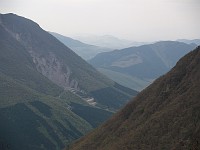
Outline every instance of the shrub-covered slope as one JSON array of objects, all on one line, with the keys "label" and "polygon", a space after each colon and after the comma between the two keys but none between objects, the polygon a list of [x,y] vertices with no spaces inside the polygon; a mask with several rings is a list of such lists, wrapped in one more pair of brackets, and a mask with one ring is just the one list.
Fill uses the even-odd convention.
[{"label": "shrub-covered slope", "polygon": [[14,38],[0,25],[0,84],[0,143],[4,146],[8,145],[12,149],[58,149],[62,148],[73,140],[79,138],[93,128],[89,123],[77,115],[67,108],[70,107],[70,101],[73,101],[76,97],[72,99],[68,97],[64,99],[59,99],[58,97],[60,93],[64,92],[62,88],[53,83],[37,71],[31,58],[22,45]]},{"label": "shrub-covered slope", "polygon": [[[100,124],[114,113],[109,110],[116,110],[126,103],[132,94],[129,89],[121,86],[116,86],[117,84],[100,74],[93,68],[73,52],[48,33],[40,28],[37,24],[32,21],[13,14],[0,15],[0,145],[5,146],[9,145],[10,149],[31,150],[62,149],[74,140],[82,136]],[[100,95],[96,100],[92,92],[98,90],[103,89],[109,87],[114,91],[110,95],[117,97],[119,93],[124,98],[116,101],[121,105],[114,106],[101,104],[105,97]],[[94,98],[95,103],[90,103],[86,100]],[[107,98],[108,101],[112,102],[116,99]],[[113,109],[108,110],[108,107]]]},{"label": "shrub-covered slope", "polygon": [[156,80],[155,82],[144,90],[131,102],[118,113],[103,125],[75,143],[71,146],[70,150],[112,150],[145,150],[149,149],[156,150],[195,150],[200,149],[200,85],[200,47],[198,47],[180,60],[172,70],[165,75]]},{"label": "shrub-covered slope", "polygon": [[[120,88],[114,86],[116,83],[101,74],[97,71],[90,65],[80,57],[50,34],[39,27],[39,25],[32,21],[22,17],[12,14],[6,14],[0,16],[2,30],[5,32],[2,36],[9,34],[10,38],[15,39],[15,43],[9,41],[10,39],[7,40],[7,46],[5,43],[4,45],[9,47],[10,43],[15,44],[17,41],[18,45],[18,49],[22,49],[23,53],[29,56],[29,60],[27,60],[31,66],[35,68],[39,73],[46,77],[54,83],[59,86],[66,90],[70,90],[77,93],[81,92],[85,94],[89,97],[96,99],[98,104],[104,105],[104,107],[112,107],[112,109],[118,109],[130,99],[131,95],[125,91],[120,90]],[[98,92],[98,91],[103,93],[104,89],[109,89],[111,97],[106,97],[109,104],[114,100],[111,98],[115,97],[115,102],[120,104],[118,106],[114,106],[101,104],[101,100],[104,101],[104,99],[99,99]],[[16,78],[20,78],[22,75],[19,74]],[[117,98],[120,93],[121,97]],[[133,94],[137,94],[136,90]],[[19,44],[22,48],[19,48]],[[29,81],[29,79],[26,80]]]}]

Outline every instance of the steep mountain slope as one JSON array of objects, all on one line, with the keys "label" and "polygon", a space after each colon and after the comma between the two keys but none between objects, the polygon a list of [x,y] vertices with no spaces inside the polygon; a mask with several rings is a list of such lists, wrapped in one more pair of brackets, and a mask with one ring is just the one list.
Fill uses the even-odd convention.
[{"label": "steep mountain slope", "polygon": [[[71,141],[80,137],[92,129],[92,125],[80,117],[67,108],[70,107],[70,101],[74,101],[76,99],[80,99],[74,95],[74,99],[70,98],[69,96],[64,99],[59,99],[58,97],[60,93],[65,91],[40,74],[35,68],[31,58],[25,48],[6,31],[2,25],[0,25],[0,84],[0,135],[0,141],[1,145],[8,145],[12,149],[21,149],[23,150],[28,149],[32,150],[39,149],[59,149],[63,147]],[[62,134],[64,130],[66,133]]]},{"label": "steep mountain slope", "polygon": [[[123,104],[127,102],[131,95],[125,91],[116,86],[117,84],[111,80],[102,75],[98,72],[90,65],[78,56],[71,50],[64,45],[51,35],[39,27],[39,25],[35,23],[30,20],[11,14],[1,15],[1,23],[4,29],[23,46],[28,53],[32,58],[32,62],[38,72],[39,72],[50,80],[57,85],[67,90],[73,91],[75,93],[80,96],[81,94],[90,98],[94,98],[97,104],[115,109],[120,108]],[[108,92],[110,97],[105,96],[105,91]],[[116,97],[115,102],[113,102],[113,97]],[[115,106],[110,103],[115,103],[116,102]]]},{"label": "steep mountain slope", "polygon": [[[120,81],[119,73],[133,77],[132,79],[136,85],[139,84],[137,89],[140,90],[149,84],[153,80],[164,74],[172,68],[180,58],[193,49],[196,45],[192,44],[190,45],[183,43],[171,41],[163,41],[152,44],[136,47],[132,47],[120,50],[98,54],[98,55],[89,61],[89,63],[96,67],[100,71],[104,68],[103,73],[109,77],[112,77],[113,80],[121,84],[130,88],[135,88],[129,84],[123,81],[123,79],[126,81],[122,76]],[[145,86],[143,84],[140,80],[147,83]],[[113,73],[111,74],[109,73],[110,69]]]},{"label": "steep mountain slope", "polygon": [[[120,108],[129,99],[130,95],[133,95],[137,92],[119,85],[103,76],[73,52],[48,33],[41,29],[37,24],[32,21],[13,14],[0,15],[0,103],[0,145],[6,146],[8,145],[11,149],[30,150],[62,149],[72,141],[82,136],[100,124],[114,113],[109,110],[115,110]],[[114,99],[119,97],[119,101]]]},{"label": "steep mountain slope", "polygon": [[145,150],[149,149],[156,150],[195,150],[200,149],[200,98],[200,58],[200,46],[180,60],[172,70],[165,75],[156,80],[154,83],[140,93],[137,97],[118,113],[103,125],[85,137],[76,142],[71,148],[71,150],[80,150],[84,149],[91,150],[131,150]]},{"label": "steep mountain slope", "polygon": [[57,33],[51,32],[49,33],[51,34],[64,44],[71,49],[77,54],[83,58],[83,59],[88,60],[92,58],[98,54],[98,53],[111,51],[112,49],[100,47],[96,46],[83,43],[77,40],[72,39],[72,38],[61,35]]}]

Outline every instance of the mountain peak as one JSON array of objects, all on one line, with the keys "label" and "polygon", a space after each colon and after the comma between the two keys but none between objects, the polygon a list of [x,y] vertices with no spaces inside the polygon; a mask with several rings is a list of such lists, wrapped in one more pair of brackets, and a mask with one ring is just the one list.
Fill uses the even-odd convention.
[{"label": "mountain peak", "polygon": [[80,57],[54,37],[40,27],[35,22],[19,16],[11,14],[1,15],[0,34],[0,111],[0,146],[9,144],[12,149],[30,150],[41,149],[46,149],[50,150],[61,149],[73,140],[78,138],[104,121],[131,98],[137,92],[119,85],[101,74]]}]

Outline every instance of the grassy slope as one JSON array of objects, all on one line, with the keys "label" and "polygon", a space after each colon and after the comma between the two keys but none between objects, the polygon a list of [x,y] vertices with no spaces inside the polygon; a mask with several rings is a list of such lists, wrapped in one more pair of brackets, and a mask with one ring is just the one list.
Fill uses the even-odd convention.
[{"label": "grassy slope", "polygon": [[[3,15],[2,14],[1,18],[3,22],[7,29],[11,31],[15,36],[20,35],[20,41],[22,45],[26,47],[26,49],[35,51],[42,57],[48,57],[48,53],[53,53],[56,57],[63,65],[62,67],[64,72],[69,66],[71,73],[70,79],[75,79],[79,84],[80,89],[85,91],[89,94],[93,95],[101,104],[101,99],[92,93],[96,93],[99,91],[109,88],[111,92],[112,96],[107,98],[111,102],[113,101],[112,97],[116,97],[115,101],[120,103],[122,105],[119,107],[114,107],[114,109],[118,109],[128,101],[133,95],[128,95],[124,91],[120,91],[120,90],[114,87],[115,83],[100,73],[85,61],[74,53],[73,51],[68,48],[54,37],[39,27],[39,25],[30,20],[11,14]],[[120,93],[123,97],[123,101],[116,96]],[[15,24],[15,27],[13,28],[12,24]]]},{"label": "grassy slope", "polygon": [[[77,108],[70,109],[71,102],[81,104],[90,108],[92,108],[87,103],[82,101],[80,98],[69,92],[65,93],[63,89],[53,83],[37,71],[33,63],[31,58],[23,45],[22,45],[6,31],[2,25],[0,25],[0,76],[0,109],[1,113],[0,120],[1,118],[0,129],[0,143],[8,143],[12,149],[61,149],[67,144],[83,135],[93,128],[91,124],[93,125],[93,121],[89,122],[83,119],[87,114],[81,116],[81,117],[74,113]],[[94,110],[89,113],[94,113],[97,122],[99,113],[98,115]],[[110,114],[112,113],[102,110],[102,114]],[[60,94],[65,95],[60,98]],[[99,121],[103,121],[106,117]],[[84,111],[82,110],[78,112]]]},{"label": "grassy slope", "polygon": [[[4,142],[9,144],[13,149],[40,149],[40,146],[43,145],[44,149],[59,149],[67,144],[71,141],[83,135],[92,129],[91,125],[87,122],[66,108],[69,106],[69,98],[64,100],[59,99],[46,94],[42,94],[22,84],[18,83],[12,79],[7,76],[1,75],[0,78],[1,83],[0,88],[1,89],[0,96],[0,101],[1,121],[0,125],[1,127],[0,134],[1,132],[0,140],[5,140]],[[34,138],[38,139],[36,142]],[[58,126],[62,126],[61,128]]]},{"label": "grassy slope", "polygon": [[[112,51],[99,54],[88,62],[97,68],[102,68],[107,70],[99,70],[103,73],[109,76],[114,75],[112,78],[113,80],[122,84],[128,87],[134,87],[135,90],[143,88],[147,85],[146,83],[146,79],[155,79],[162,75],[171,69],[176,63],[180,58],[192,50],[196,46],[183,43],[172,41],[160,41],[162,42],[157,42],[153,44],[143,45],[142,46],[126,48],[126,49]],[[121,62],[126,61],[129,60],[130,66],[123,67],[112,65]],[[135,60],[135,63],[138,59],[138,64],[130,63]],[[128,83],[127,79],[134,82]],[[138,80],[135,79],[140,79],[139,86],[138,84]],[[133,83],[137,83],[132,86]]]},{"label": "grassy slope", "polygon": [[135,90],[140,91],[146,87],[151,84],[151,81],[146,79],[147,80],[143,79],[143,80],[139,78],[128,75],[118,72],[103,68],[98,68],[98,71],[110,78],[111,78],[116,82],[122,85]]},{"label": "grassy slope", "polygon": [[[38,72],[28,51],[33,50],[39,53],[44,58],[49,53],[54,53],[59,60],[71,69],[72,73],[72,77],[79,81],[80,87],[92,95],[96,96],[98,101],[101,102],[101,98],[107,101],[108,105],[114,102],[111,98],[113,97],[121,104],[114,108],[116,109],[121,107],[128,99],[133,91],[121,86],[115,86],[115,83],[99,73],[92,67],[52,36],[40,28],[36,23],[21,17],[11,14],[6,15],[0,15],[1,20],[0,25],[0,90],[0,143],[9,144],[12,149],[54,149],[61,149],[73,140],[78,138],[86,133],[94,127],[98,126],[103,121],[112,115],[112,112],[104,110],[100,108],[89,106],[88,104],[72,93],[65,91]],[[109,90],[105,92],[105,88],[109,88]],[[106,93],[111,97],[103,95]],[[100,89],[99,93],[95,91]],[[119,93],[121,97],[117,97]],[[122,96],[123,101],[120,101]]]},{"label": "grassy slope", "polygon": [[84,149],[91,150],[95,149],[98,150],[122,150],[120,149],[129,150],[147,149],[160,150],[160,149],[167,150],[173,149],[182,150],[186,150],[190,149],[193,150],[200,149],[200,144],[199,146],[200,138],[199,134],[200,132],[200,103],[199,99],[200,95],[199,90],[200,78],[199,80],[200,72],[200,47],[190,53],[180,60],[174,68],[170,72],[156,80],[153,84],[140,93],[134,100],[102,126],[95,130],[85,137],[76,142],[71,148],[71,150],[80,150]]},{"label": "grassy slope", "polygon": [[[78,56],[71,50],[47,32],[40,28],[39,25],[32,21],[12,14],[5,14],[7,15],[2,15],[3,24],[5,25],[8,30],[17,35],[20,35],[21,42],[26,48],[27,50],[30,46],[32,48],[31,49],[39,54],[43,57],[47,56],[49,53],[53,53],[62,63],[66,65],[65,67],[69,67],[72,73],[73,78],[79,81],[80,86],[86,91],[90,91],[114,85],[114,82],[113,82],[100,74],[90,65],[84,61],[81,57]],[[12,24],[15,24],[15,28],[13,28]]]},{"label": "grassy slope", "polygon": [[3,26],[0,25],[0,46],[1,44],[0,51],[0,72],[6,75],[11,77],[21,83],[25,85],[43,93],[55,96],[59,94],[59,93],[63,90],[51,82],[45,77],[40,74],[40,73],[36,71],[36,68],[35,68],[31,58],[28,53],[23,46],[6,31]]}]

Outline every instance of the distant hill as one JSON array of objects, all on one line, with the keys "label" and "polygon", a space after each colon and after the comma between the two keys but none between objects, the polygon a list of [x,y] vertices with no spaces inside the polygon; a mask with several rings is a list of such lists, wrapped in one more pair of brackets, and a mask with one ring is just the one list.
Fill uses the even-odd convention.
[{"label": "distant hill", "polygon": [[155,79],[162,75],[171,69],[176,63],[180,58],[192,50],[196,45],[194,44],[187,44],[179,42],[171,41],[160,41],[162,42],[157,42],[153,44],[144,45],[136,47],[132,47],[120,50],[117,50],[109,52],[101,53],[96,56],[92,59],[87,61],[95,67],[101,72],[111,78],[115,81],[123,85],[136,90],[141,90],[151,83]]},{"label": "distant hill", "polygon": [[50,150],[61,149],[76,139],[82,136],[99,125],[107,119],[117,110],[127,103],[132,95],[136,95],[137,92],[122,86],[105,77],[98,72],[90,65],[80,57],[50,34],[39,27],[39,25],[28,19],[12,14],[0,14],[0,103],[0,146],[9,145],[10,149],[31,150]]},{"label": "distant hill", "polygon": [[74,37],[77,39],[85,43],[98,46],[102,47],[106,47],[112,49],[119,49],[126,48],[132,46],[141,45],[145,43],[139,42],[135,42],[122,39],[120,39],[116,37],[109,35],[104,35],[102,36],[80,36]]},{"label": "distant hill", "polygon": [[193,43],[197,45],[200,45],[200,39],[195,39],[191,40],[185,39],[178,39],[177,41],[186,43],[187,44],[192,44]]},{"label": "distant hill", "polygon": [[82,149],[92,150],[151,150],[200,150],[200,98],[200,60],[200,46],[181,59],[171,71],[158,79],[151,85],[140,93],[137,97],[119,112],[103,125],[92,132],[83,138],[74,143],[69,150],[84,150]]},{"label": "distant hill", "polygon": [[107,48],[105,48],[97,46],[86,44],[77,40],[73,39],[69,37],[64,36],[60,34],[52,32],[49,33],[51,34],[64,44],[71,49],[77,54],[83,58],[83,59],[88,60],[92,58],[98,54],[98,53],[111,51],[113,49]]}]

